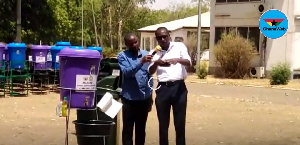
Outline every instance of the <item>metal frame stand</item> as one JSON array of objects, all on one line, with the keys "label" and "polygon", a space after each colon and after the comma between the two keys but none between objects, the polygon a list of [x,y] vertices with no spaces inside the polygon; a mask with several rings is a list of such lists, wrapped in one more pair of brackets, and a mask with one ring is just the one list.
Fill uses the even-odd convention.
[{"label": "metal frame stand", "polygon": [[[65,137],[65,145],[68,145],[69,141],[68,143],[69,140],[68,138],[69,132],[68,133],[69,130],[69,124],[70,112],[70,108],[71,110],[70,105],[72,103],[68,103],[68,108],[67,106],[68,112],[66,118],[65,116],[66,120],[66,124]],[[72,89],[68,88],[61,88],[59,89],[69,90],[69,96],[70,94],[69,100],[73,99],[72,98]]]},{"label": "metal frame stand", "polygon": [[[32,77],[31,85],[32,84],[31,88],[32,93],[36,92],[34,90],[36,78],[40,81],[40,83],[38,87],[39,92],[42,93],[48,93],[47,90],[49,89],[45,88],[48,86],[46,85],[49,85],[50,81],[49,70],[47,69],[36,70],[35,67],[35,63],[37,62],[32,62],[33,66]],[[44,84],[44,81],[48,81],[46,82],[47,84]]]},{"label": "metal frame stand", "polygon": [[59,69],[49,69],[49,74],[53,81],[54,82],[50,81],[52,82],[48,84],[51,84],[50,91],[53,92],[58,91],[56,90],[60,88],[59,85],[60,84],[59,79]]},{"label": "metal frame stand", "polygon": [[[24,62],[24,68],[20,69],[16,69],[12,68],[12,61],[9,61],[9,73],[8,80],[9,82],[10,96],[13,96],[24,95],[28,96],[29,92],[29,80],[31,77],[29,73],[29,70],[28,63],[29,62],[25,61]],[[14,78],[16,80],[22,80],[24,79],[26,84],[25,89],[26,87],[26,92],[25,94],[19,93],[15,93],[14,90],[14,84],[13,82]],[[16,62],[14,61],[14,63],[18,63]],[[23,61],[21,62],[22,64],[23,62]],[[18,74],[15,74],[16,73]]]},{"label": "metal frame stand", "polygon": [[[68,103],[68,107],[67,106],[68,111],[66,112],[68,112],[66,118],[65,116],[66,120],[66,124],[65,137],[65,145],[68,145],[69,143],[69,127],[70,111],[71,109],[70,104],[72,103],[69,103],[72,99],[72,91],[77,91],[86,92],[97,91],[95,90],[79,90],[71,88],[68,88],[58,87],[58,89],[67,90],[69,91],[69,95],[70,95]],[[104,139],[104,145],[105,143],[105,137]],[[97,114],[97,119],[98,117],[98,112]],[[94,96],[97,97],[97,96],[98,95]]]},{"label": "metal frame stand", "polygon": [[1,68],[0,71],[1,71],[0,74],[0,85],[3,90],[3,97],[5,97],[6,91],[5,93],[6,89],[5,91],[6,86],[6,82],[7,76],[6,78],[6,73],[5,66],[6,68],[5,61],[2,61],[1,64],[2,64],[0,68]]}]

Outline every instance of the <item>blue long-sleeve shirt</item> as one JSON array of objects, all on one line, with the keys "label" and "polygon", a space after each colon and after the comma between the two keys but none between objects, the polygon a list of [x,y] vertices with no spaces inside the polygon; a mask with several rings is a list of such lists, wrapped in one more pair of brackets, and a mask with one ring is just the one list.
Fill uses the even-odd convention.
[{"label": "blue long-sleeve shirt", "polygon": [[[152,90],[148,85],[148,80],[149,80],[151,76],[148,71],[148,69],[149,63],[140,64],[142,58],[150,52],[143,50],[139,50],[138,56],[136,56],[131,52],[129,50],[125,50],[125,51],[119,53],[118,56],[118,62],[124,77],[122,87],[122,91],[121,93],[124,98],[130,100],[143,100],[147,99],[152,96]],[[153,84],[153,80],[150,81],[150,85],[152,88]]]}]

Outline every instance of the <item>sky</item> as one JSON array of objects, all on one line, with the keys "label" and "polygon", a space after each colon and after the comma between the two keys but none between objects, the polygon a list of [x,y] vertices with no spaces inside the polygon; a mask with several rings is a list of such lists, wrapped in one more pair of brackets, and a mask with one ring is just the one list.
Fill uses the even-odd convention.
[{"label": "sky", "polygon": [[157,1],[153,4],[152,5],[150,4],[147,5],[149,8],[157,10],[160,9],[164,9],[169,7],[173,5],[184,3],[186,4],[191,3],[191,0],[155,0]]}]

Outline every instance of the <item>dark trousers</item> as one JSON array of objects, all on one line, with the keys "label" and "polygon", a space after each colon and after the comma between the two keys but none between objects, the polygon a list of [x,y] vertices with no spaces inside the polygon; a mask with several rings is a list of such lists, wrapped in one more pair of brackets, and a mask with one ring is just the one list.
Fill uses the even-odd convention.
[{"label": "dark trousers", "polygon": [[186,115],[187,101],[187,97],[188,91],[186,87],[185,83],[182,79],[182,81],[178,81],[172,84],[164,83],[158,83],[158,86],[161,85],[161,89],[160,87],[156,92],[156,98],[155,102],[157,110],[157,114],[159,123],[159,144],[162,145],[169,145],[168,135],[168,131],[170,122],[170,110],[172,105],[173,112],[174,122],[176,134],[176,145],[186,145],[185,136]]},{"label": "dark trousers", "polygon": [[146,130],[145,132],[146,127],[147,117],[148,117],[149,109],[152,105],[152,97],[148,99],[140,101],[133,101],[122,98],[123,108],[122,107],[123,118],[123,122],[122,141],[123,145],[133,145],[133,131],[135,125],[135,145],[143,145],[145,144]]}]

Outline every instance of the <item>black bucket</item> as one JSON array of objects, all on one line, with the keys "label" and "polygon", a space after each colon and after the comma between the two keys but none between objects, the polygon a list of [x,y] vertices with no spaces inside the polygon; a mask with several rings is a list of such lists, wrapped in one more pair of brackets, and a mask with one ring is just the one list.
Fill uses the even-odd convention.
[{"label": "black bucket", "polygon": [[97,110],[95,109],[77,109],[77,122],[87,121],[90,120],[98,120],[97,115]]},{"label": "black bucket", "polygon": [[115,123],[111,121],[93,120],[84,120],[86,121],[81,120],[81,121],[76,120],[72,122],[75,124],[76,135],[83,135],[100,136],[110,136],[110,132],[113,125],[114,127]]},{"label": "black bucket", "polygon": [[72,122],[75,124],[76,135],[77,137],[77,144],[80,145],[105,145],[108,143],[108,139],[111,134],[111,130],[115,123],[111,121],[93,120],[76,120]]},{"label": "black bucket", "polygon": [[77,144],[80,145],[108,145],[108,137],[106,136],[101,137],[97,136],[85,136],[77,135]]}]

